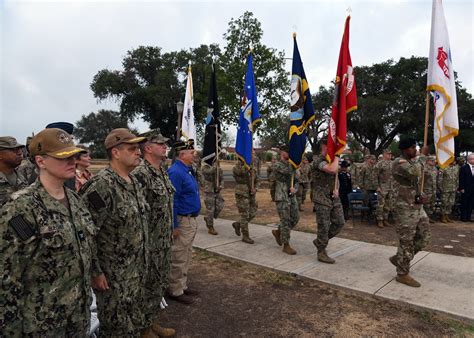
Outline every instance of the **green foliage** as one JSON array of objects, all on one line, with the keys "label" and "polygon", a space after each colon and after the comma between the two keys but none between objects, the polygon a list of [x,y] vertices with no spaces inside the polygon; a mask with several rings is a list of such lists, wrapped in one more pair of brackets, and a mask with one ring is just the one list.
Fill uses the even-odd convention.
[{"label": "green foliage", "polygon": [[264,135],[272,132],[271,128],[268,128],[267,123],[289,109],[289,104],[286,99],[289,92],[289,78],[284,69],[285,64],[284,52],[268,47],[261,42],[263,32],[260,22],[254,17],[252,13],[248,11],[238,18],[230,20],[228,29],[224,36],[226,43],[220,61],[220,65],[223,70],[218,78],[218,88],[221,99],[220,103],[223,120],[228,123],[237,123],[239,114],[241,93],[243,89],[246,66],[246,59],[251,45],[253,49],[253,62],[256,86],[259,99],[259,107],[263,122],[262,127],[257,129],[258,133]]},{"label": "green foliage", "polygon": [[126,128],[130,129],[127,119],[123,117],[117,112],[109,110],[100,110],[96,113],[91,113],[87,115],[82,115],[81,119],[75,123],[74,136],[78,139],[79,143],[90,144],[91,156],[95,158],[107,158],[104,142],[106,137],[110,131],[116,128]]}]

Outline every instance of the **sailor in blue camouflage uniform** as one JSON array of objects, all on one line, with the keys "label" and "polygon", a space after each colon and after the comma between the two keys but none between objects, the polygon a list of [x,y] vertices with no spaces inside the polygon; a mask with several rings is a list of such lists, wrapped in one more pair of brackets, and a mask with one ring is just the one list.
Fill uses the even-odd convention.
[{"label": "sailor in blue camouflage uniform", "polygon": [[152,130],[141,135],[147,137],[147,141],[140,143],[140,147],[143,159],[139,166],[133,170],[132,174],[140,183],[150,207],[149,217],[149,265],[148,276],[145,287],[145,303],[148,308],[146,312],[147,320],[152,322],[150,335],[154,334],[164,338],[175,335],[175,329],[162,327],[159,320],[160,304],[165,291],[169,284],[173,220],[173,201],[174,189],[166,171],[162,168],[162,164],[166,159],[167,147],[166,143],[169,139],[162,136],[158,130]]},{"label": "sailor in blue camouflage uniform", "polygon": [[12,200],[3,206],[0,212],[0,268],[1,272],[0,299],[0,336],[8,337],[87,337],[90,325],[91,283],[91,260],[94,255],[94,249],[92,237],[94,229],[91,215],[78,195],[73,191],[64,187],[64,182],[75,176],[75,155],[84,150],[75,147],[70,135],[60,129],[52,128],[41,131],[33,138],[30,145],[30,152],[34,159],[39,173],[38,179],[30,186],[12,194]]},{"label": "sailor in blue camouflage uniform", "polygon": [[150,324],[145,318],[146,308],[144,297],[144,287],[147,275],[148,261],[148,217],[149,207],[145,197],[144,192],[136,178],[130,173],[140,162],[140,152],[138,143],[144,141],[145,137],[137,137],[126,128],[119,128],[111,131],[106,137],[105,146],[110,162],[110,167],[102,170],[82,187],[80,192],[92,215],[96,228],[95,242],[97,249],[97,258],[93,260],[92,271],[93,276],[92,285],[96,290],[98,313],[101,335],[117,337],[135,336],[151,331]]},{"label": "sailor in blue camouflage uniform", "polygon": [[6,203],[12,193],[21,189],[27,186],[27,183],[23,176],[19,173],[17,169],[21,163],[23,158],[23,145],[18,143],[16,139],[8,136],[0,137],[0,207],[5,203]]}]

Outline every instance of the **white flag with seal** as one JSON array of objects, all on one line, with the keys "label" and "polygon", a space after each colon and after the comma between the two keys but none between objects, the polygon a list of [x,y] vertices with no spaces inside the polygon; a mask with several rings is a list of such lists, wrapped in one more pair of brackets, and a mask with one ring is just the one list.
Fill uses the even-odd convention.
[{"label": "white flag with seal", "polygon": [[181,131],[182,137],[186,140],[193,139],[196,143],[196,131],[193,106],[194,105],[193,92],[193,85],[192,78],[191,65],[189,65],[188,71],[186,91],[184,103],[182,120],[181,127]]},{"label": "white flag with seal", "polygon": [[446,168],[455,158],[454,137],[458,135],[459,128],[455,82],[449,38],[441,0],[433,0],[430,49],[427,82],[427,91],[433,91],[435,116],[434,121],[434,142],[436,150],[437,160],[441,168]]}]

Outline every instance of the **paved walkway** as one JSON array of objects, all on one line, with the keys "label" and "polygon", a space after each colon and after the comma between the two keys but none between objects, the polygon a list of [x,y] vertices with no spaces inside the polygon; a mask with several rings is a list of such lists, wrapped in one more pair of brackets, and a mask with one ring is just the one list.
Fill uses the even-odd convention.
[{"label": "paved walkway", "polygon": [[335,238],[331,240],[327,250],[329,255],[336,259],[336,264],[330,265],[318,262],[316,256],[316,250],[312,243],[316,235],[292,230],[291,245],[298,251],[297,255],[291,256],[282,252],[271,233],[272,226],[250,224],[250,235],[256,242],[252,245],[245,244],[235,234],[231,225],[232,221],[221,219],[215,220],[215,227],[220,235],[214,236],[208,234],[203,218],[198,217],[199,227],[194,246],[214,253],[283,272],[301,276],[341,287],[416,306],[422,308],[441,312],[474,322],[474,258],[454,256],[423,251],[417,254],[412,262],[412,275],[423,285],[419,288],[411,288],[395,281],[395,269],[387,259],[396,252],[396,247],[368,243],[340,238]]}]

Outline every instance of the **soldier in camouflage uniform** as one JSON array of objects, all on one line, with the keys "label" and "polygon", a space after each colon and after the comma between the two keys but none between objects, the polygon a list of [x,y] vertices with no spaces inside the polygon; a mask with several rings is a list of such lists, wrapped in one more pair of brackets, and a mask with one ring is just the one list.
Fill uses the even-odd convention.
[{"label": "soldier in camouflage uniform", "polygon": [[110,167],[102,170],[84,185],[80,191],[92,215],[96,228],[95,242],[97,247],[97,259],[93,260],[92,285],[97,291],[97,303],[101,335],[119,337],[138,335],[143,330],[149,330],[150,323],[145,320],[146,305],[144,298],[144,287],[147,275],[148,245],[148,218],[149,207],[139,182],[130,173],[140,162],[140,151],[137,143],[143,141],[145,137],[137,137],[125,128],[119,128],[111,131],[106,138],[105,144],[110,162]]},{"label": "soldier in camouflage uniform", "polygon": [[[258,177],[256,169],[246,167],[240,158],[233,168],[233,176],[236,183],[235,190],[235,195],[236,203],[240,216],[240,221],[232,224],[234,228],[236,235],[239,236],[242,234],[242,241],[249,244],[253,244],[254,242],[249,235],[248,223],[255,217],[258,207],[256,199],[256,189],[258,181]],[[251,176],[253,179],[253,185],[251,181]]]},{"label": "soldier in camouflage uniform", "polygon": [[275,238],[278,245],[283,245],[283,252],[292,255],[297,253],[290,245],[290,233],[299,220],[298,203],[296,197],[296,189],[292,184],[292,175],[293,177],[293,184],[294,186],[295,178],[294,180],[295,170],[289,162],[288,145],[280,146],[280,160],[272,167],[275,173],[276,181],[275,198],[277,210],[280,220],[277,230],[272,230],[272,233]]},{"label": "soldier in camouflage uniform", "polygon": [[364,164],[361,167],[358,176],[358,180],[360,184],[361,189],[365,192],[365,204],[369,206],[371,213],[375,211],[374,206],[370,197],[375,193],[378,187],[378,182],[377,171],[375,166],[376,162],[376,157],[373,155],[366,155]]},{"label": "soldier in camouflage uniform", "polygon": [[153,130],[141,135],[147,137],[147,141],[140,144],[143,160],[138,167],[133,170],[132,174],[141,185],[141,189],[145,192],[146,199],[150,207],[148,232],[149,244],[149,266],[148,277],[145,286],[145,303],[148,307],[146,313],[146,322],[152,322],[152,332],[161,337],[167,337],[175,335],[175,329],[160,326],[158,316],[160,309],[160,303],[169,284],[171,252],[173,221],[173,196],[175,190],[166,172],[161,166],[166,159],[167,147],[166,143],[169,139],[162,136],[158,130]]},{"label": "soldier in camouflage uniform", "polygon": [[317,231],[317,237],[313,242],[318,251],[318,260],[325,263],[332,264],[336,261],[327,255],[326,248],[330,239],[336,236],[342,229],[345,223],[342,205],[338,193],[338,189],[335,185],[335,179],[339,169],[339,158],[337,157],[329,164],[326,159],[327,151],[326,143],[327,139],[323,138],[320,143],[321,154],[312,162],[311,166],[312,182],[314,182],[317,188],[313,192],[313,201],[316,213]]},{"label": "soldier in camouflage uniform", "polygon": [[392,184],[393,178],[391,169],[392,165],[392,153],[390,149],[385,149],[382,156],[382,160],[378,162],[375,166],[377,174],[377,179],[378,183],[377,192],[378,201],[376,213],[377,219],[377,226],[381,228],[385,226],[390,226],[388,220],[391,209],[392,201]]},{"label": "soldier in camouflage uniform", "polygon": [[436,200],[437,184],[437,176],[438,172],[436,166],[436,156],[426,156],[426,162],[424,166],[424,186],[423,193],[426,198],[426,202],[423,207],[429,218],[429,223],[434,223],[433,216],[434,218],[434,208]]},{"label": "soldier in camouflage uniform", "polygon": [[310,188],[310,167],[308,159],[304,155],[302,162],[299,168],[297,169],[298,183],[297,197],[298,205],[299,210],[302,211],[302,205],[305,201],[307,192]]},{"label": "soldier in camouflage uniform", "polygon": [[[194,161],[192,165],[192,167],[194,171],[194,175],[198,183],[200,188],[204,187],[205,182],[204,177],[202,171],[201,160],[199,155],[196,151],[194,154]],[[192,143],[193,142],[195,141],[191,139]]]},{"label": "soldier in camouflage uniform", "polygon": [[23,155],[22,148],[25,146],[18,144],[15,138],[6,136],[7,137],[0,137],[0,207],[6,203],[12,193],[27,186],[26,182],[21,174],[20,175],[16,169],[21,163]]},{"label": "soldier in camouflage uniform", "polygon": [[31,142],[32,137],[27,137],[25,150],[26,154],[24,154],[24,158],[23,160],[17,169],[18,174],[20,175],[27,184],[28,185],[32,184],[36,179],[38,176],[36,165],[33,163],[34,161],[29,154],[29,150],[28,152],[30,142]]},{"label": "soldier in camouflage uniform", "polygon": [[272,156],[271,162],[268,166],[267,169],[267,176],[270,188],[271,199],[273,203],[275,200],[275,188],[276,184],[274,170],[273,172],[273,167],[276,162],[276,158]]},{"label": "soldier in camouflage uniform", "polygon": [[397,267],[397,275],[396,280],[401,283],[414,287],[419,287],[421,284],[411,277],[409,273],[410,269],[410,263],[414,256],[428,244],[430,237],[429,221],[422,204],[425,197],[421,195],[420,188],[422,169],[421,163],[415,161],[416,151],[416,144],[414,139],[402,139],[399,144],[399,148],[402,152],[402,155],[394,160],[392,170],[395,186],[394,197],[395,204],[393,210],[394,217],[396,224],[396,229],[399,239],[399,246],[396,255],[390,257],[390,262]]},{"label": "soldier in camouflage uniform", "polygon": [[[218,217],[224,206],[224,200],[221,194],[221,189],[222,191],[224,180],[222,167],[218,166],[216,161],[212,166],[206,163],[203,164],[202,169],[202,173],[204,177],[204,200],[206,208],[206,216],[204,217],[209,234],[216,235],[218,234],[214,227],[214,219]],[[217,173],[218,177],[219,182],[217,182]]]},{"label": "soldier in camouflage uniform", "polygon": [[450,217],[453,207],[455,203],[456,193],[459,183],[459,168],[453,161],[448,167],[444,169],[440,169],[438,179],[438,189],[441,194],[441,223],[450,223],[454,221]]},{"label": "soldier in camouflage uniform", "polygon": [[2,274],[2,280],[0,290],[0,336],[7,337],[84,337],[89,336],[90,318],[90,306],[92,299],[90,280],[91,276],[91,259],[94,254],[93,242],[92,238],[94,227],[90,213],[78,195],[71,190],[63,187],[64,182],[75,175],[75,155],[83,150],[74,146],[71,136],[59,129],[47,129],[37,134],[31,142],[30,148],[39,169],[39,179],[26,189],[13,193],[11,201],[4,205],[0,212],[0,263]]}]

